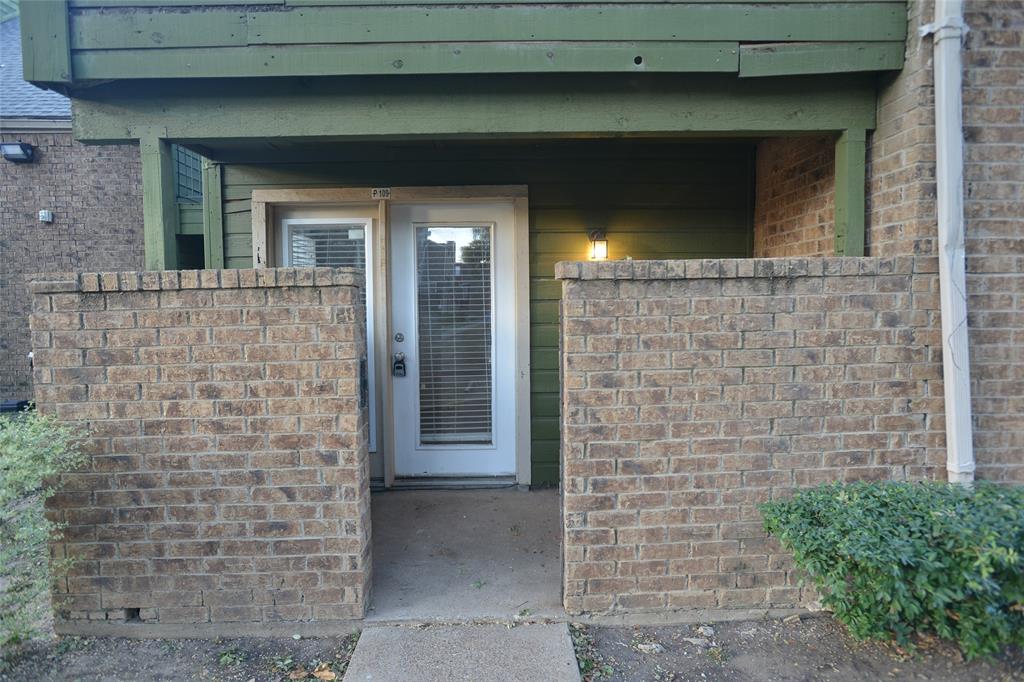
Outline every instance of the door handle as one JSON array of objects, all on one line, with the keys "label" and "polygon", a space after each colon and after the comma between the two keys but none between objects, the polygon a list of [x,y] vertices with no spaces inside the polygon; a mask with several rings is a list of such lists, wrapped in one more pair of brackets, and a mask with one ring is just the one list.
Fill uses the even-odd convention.
[{"label": "door handle", "polygon": [[392,365],[392,375],[395,377],[406,377],[406,365],[405,354],[401,352],[393,354]]}]

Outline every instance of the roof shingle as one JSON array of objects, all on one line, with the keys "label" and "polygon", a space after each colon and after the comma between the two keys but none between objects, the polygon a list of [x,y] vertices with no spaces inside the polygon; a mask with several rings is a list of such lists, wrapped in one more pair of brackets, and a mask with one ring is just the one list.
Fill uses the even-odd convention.
[{"label": "roof shingle", "polygon": [[0,23],[0,118],[71,120],[71,108],[69,99],[58,93],[41,89],[25,81],[22,76],[22,62],[20,22],[17,17]]}]

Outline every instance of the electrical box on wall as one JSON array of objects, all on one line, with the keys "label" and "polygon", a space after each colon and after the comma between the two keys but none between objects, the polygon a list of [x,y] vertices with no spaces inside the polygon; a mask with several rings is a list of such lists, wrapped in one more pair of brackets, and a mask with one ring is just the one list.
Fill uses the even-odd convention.
[{"label": "electrical box on wall", "polygon": [[53,212],[49,210],[40,210],[38,214],[38,221],[45,223],[52,223],[54,220]]}]

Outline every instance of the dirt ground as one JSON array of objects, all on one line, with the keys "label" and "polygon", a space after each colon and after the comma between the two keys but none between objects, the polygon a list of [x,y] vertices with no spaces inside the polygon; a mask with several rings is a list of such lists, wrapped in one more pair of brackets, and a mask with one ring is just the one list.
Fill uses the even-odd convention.
[{"label": "dirt ground", "polygon": [[297,680],[318,681],[341,680],[358,636],[354,635],[345,638],[295,639],[247,638],[214,640],[91,638],[65,637],[48,642],[35,643],[16,657],[11,668],[0,673],[0,680],[15,682],[59,681],[64,682],[192,682],[199,681],[222,682],[275,682]]},{"label": "dirt ground", "polygon": [[968,682],[1024,680],[1024,656],[1020,651],[1008,652],[995,660],[964,662],[955,646],[932,640],[922,640],[910,655],[888,644],[859,642],[851,638],[840,624],[825,615],[786,622],[778,620],[747,621],[688,626],[627,628],[593,627],[573,631],[578,657],[581,649],[590,651],[582,656],[589,670],[583,679],[631,682],[746,681],[874,680],[925,680]]},{"label": "dirt ground", "polygon": [[[770,620],[663,627],[573,627],[574,639],[587,682],[601,680],[633,682],[871,680],[923,680],[973,682],[1024,680],[1024,653],[1008,652],[996,660],[964,662],[954,646],[923,640],[912,655],[880,643],[863,643],[852,640],[841,626],[828,617],[812,617],[793,622]],[[0,681],[163,682],[279,682],[291,680],[341,680],[357,638],[353,635],[347,638],[299,639],[248,638],[213,640],[139,640],[67,637],[34,644],[14,660],[12,668],[0,673]]]}]

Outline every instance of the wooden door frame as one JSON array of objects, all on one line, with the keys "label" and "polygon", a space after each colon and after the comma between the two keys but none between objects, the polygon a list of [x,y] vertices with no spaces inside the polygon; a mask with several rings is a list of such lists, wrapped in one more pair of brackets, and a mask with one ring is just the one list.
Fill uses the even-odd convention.
[{"label": "wooden door frame", "polygon": [[[499,185],[495,186],[462,186],[428,187],[277,189],[253,190],[251,196],[252,255],[253,268],[272,267],[281,260],[270,234],[275,225],[275,206],[297,207],[317,205],[377,204],[379,229],[375,230],[375,257],[379,265],[371,275],[374,279],[375,303],[387,313],[376,315],[374,337],[378,360],[390,356],[381,352],[389,349],[392,334],[390,277],[391,273],[389,208],[391,203],[467,203],[512,202],[514,217],[515,297],[516,337],[515,342],[516,478],[518,485],[529,485],[531,481],[530,349],[528,188],[524,185]],[[386,488],[394,484],[393,402],[390,381],[379,381],[380,408],[378,449],[383,457]],[[380,379],[389,365],[378,362]]]}]

